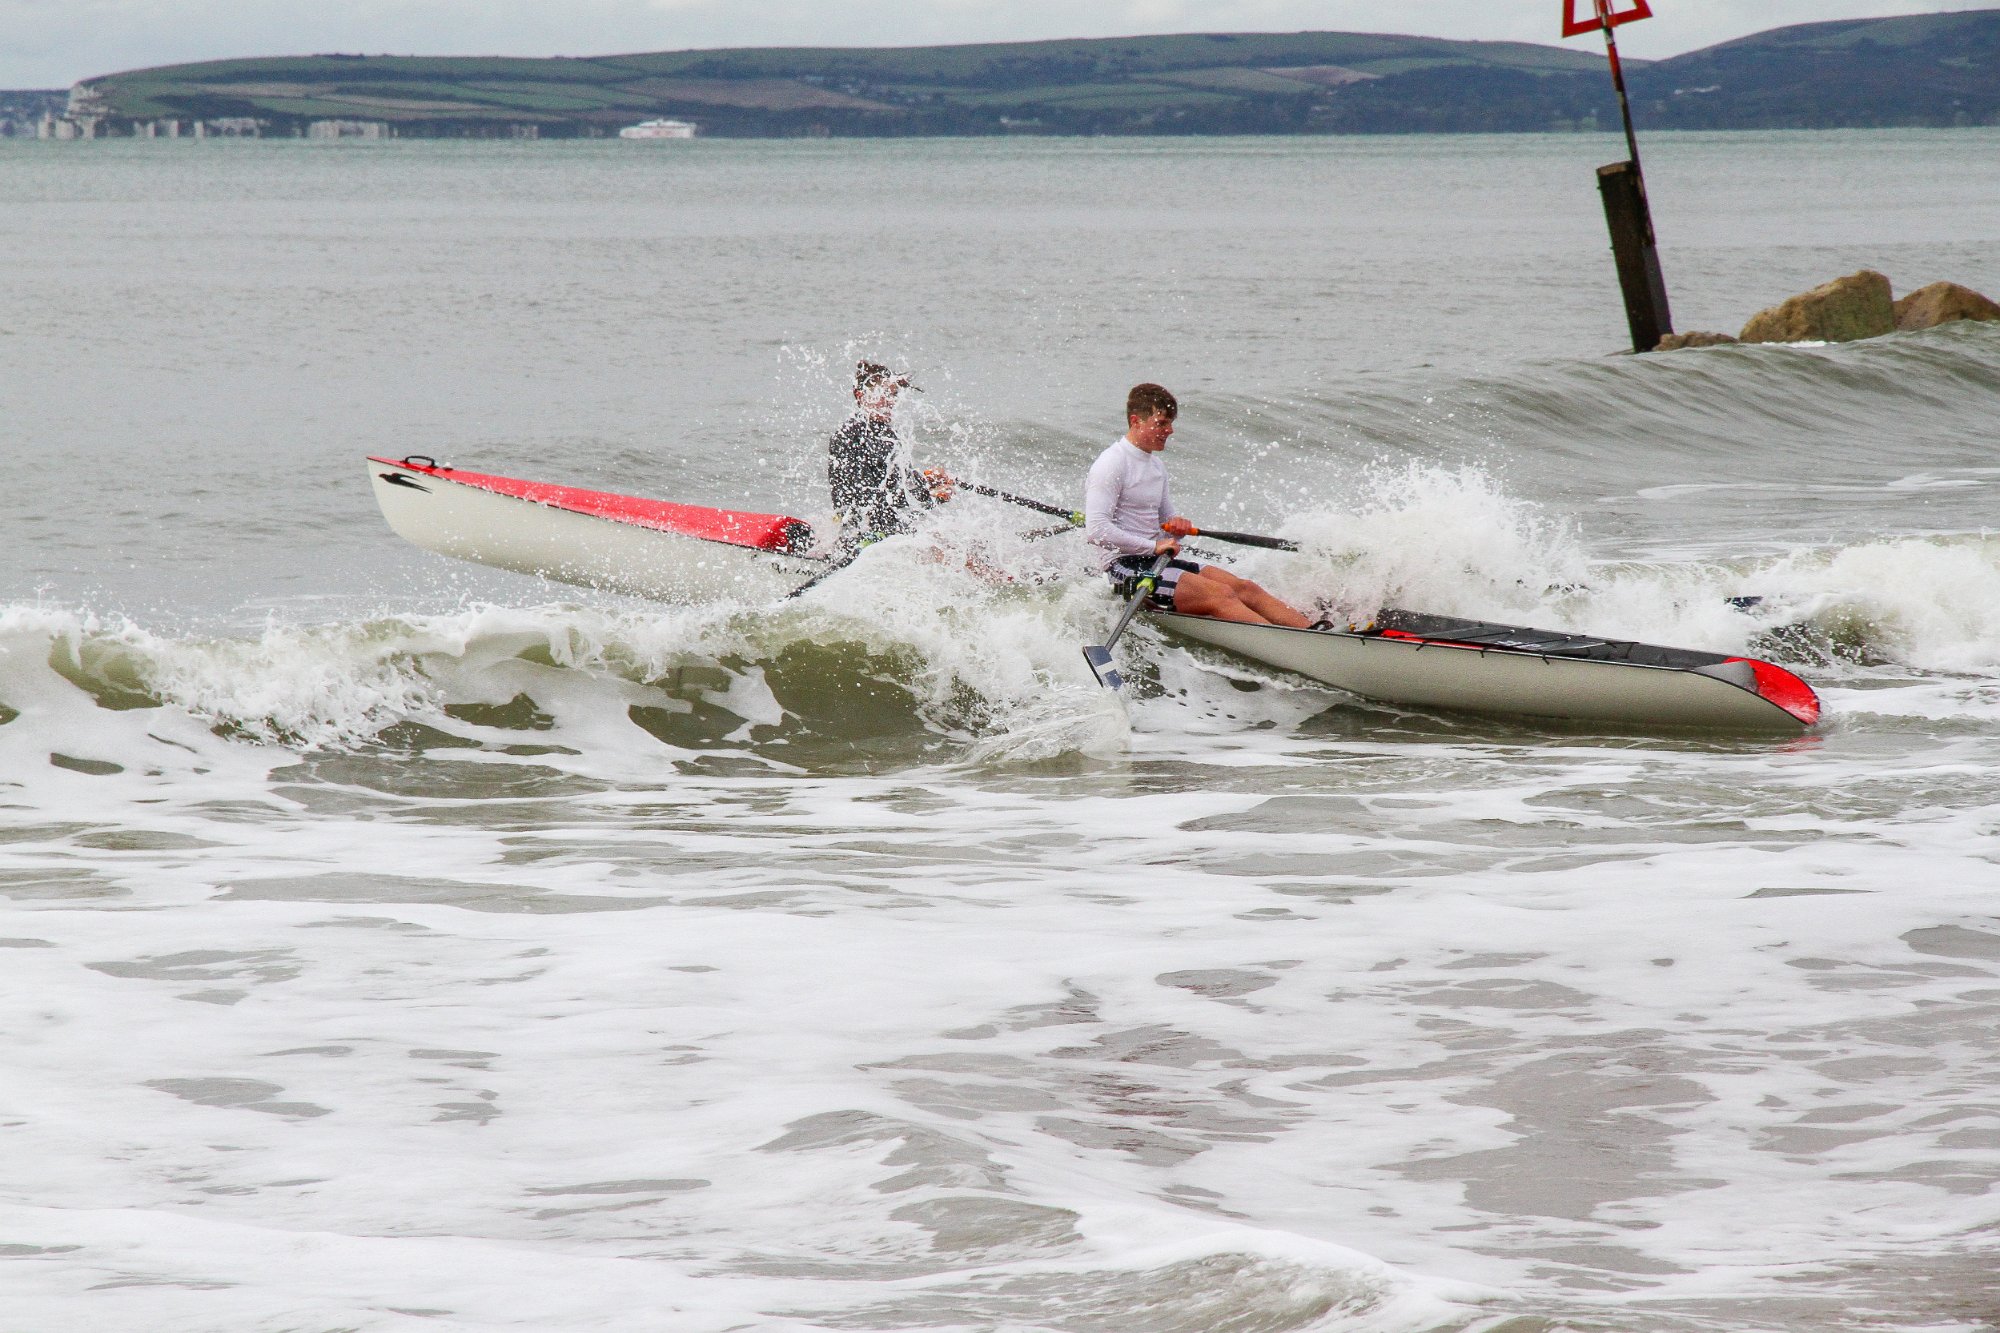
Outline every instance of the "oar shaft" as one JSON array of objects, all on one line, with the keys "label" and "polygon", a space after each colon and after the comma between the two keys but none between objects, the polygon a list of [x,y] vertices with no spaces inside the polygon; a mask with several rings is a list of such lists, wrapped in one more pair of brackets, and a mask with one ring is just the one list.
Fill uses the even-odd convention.
[{"label": "oar shaft", "polygon": [[1175,556],[1170,552],[1159,555],[1141,579],[1135,592],[1128,602],[1114,628],[1102,646],[1107,651],[1115,645],[1157,584],[1159,576]]},{"label": "oar shaft", "polygon": [[[1084,514],[978,483],[959,481],[958,485],[966,490],[1064,519],[1072,527],[1081,527],[1085,521]],[[1296,543],[1279,538],[1246,533],[1197,529],[1193,535],[1245,546],[1296,552],[1299,548]],[[787,594],[787,599],[798,597],[853,562],[868,543],[864,541],[861,546],[834,560],[806,582]],[[1102,647],[1107,652],[1129,622],[1143,600],[1144,594],[1165,564],[1164,558],[1150,572],[1139,597],[1130,604],[1112,636]],[[1033,536],[1053,535],[1048,533],[1037,533]]]},{"label": "oar shaft", "polygon": [[[965,490],[1050,515],[1067,519],[1074,526],[1082,526],[1086,520],[1084,514],[979,483],[961,481],[957,484]],[[1281,538],[1229,531],[1197,530],[1196,534],[1232,544],[1295,552],[1299,549],[1296,543]]]},{"label": "oar shaft", "polygon": [[785,600],[797,598],[855,562],[868,546],[872,545],[874,539],[862,539],[851,551],[835,558],[804,583],[794,588],[785,595]]},{"label": "oar shaft", "polygon": [[1300,549],[1297,543],[1281,538],[1238,532],[1196,529],[1193,535],[1240,545],[1285,551],[1296,552]]},{"label": "oar shaft", "polygon": [[1113,664],[1110,652],[1133,618],[1152,592],[1160,574],[1174,558],[1170,551],[1159,554],[1140,580],[1111,634],[1103,644],[1087,646],[1082,650],[1084,656],[1098,682],[1107,689],[1116,691],[1122,688],[1122,677]]},{"label": "oar shaft", "polygon": [[999,489],[972,482],[960,481],[957,485],[971,492],[997,499],[1039,512],[1069,520],[1074,525],[1081,526],[1085,520],[1082,513],[1025,497]]}]

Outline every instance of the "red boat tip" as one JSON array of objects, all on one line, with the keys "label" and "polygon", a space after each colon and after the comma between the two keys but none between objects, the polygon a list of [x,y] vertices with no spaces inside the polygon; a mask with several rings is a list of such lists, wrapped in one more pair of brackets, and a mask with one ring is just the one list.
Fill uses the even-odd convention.
[{"label": "red boat tip", "polygon": [[1807,726],[1815,725],[1821,717],[1821,704],[1814,690],[1798,676],[1778,666],[1757,659],[1739,658],[1730,660],[1744,662],[1752,668],[1759,696],[1780,707]]}]

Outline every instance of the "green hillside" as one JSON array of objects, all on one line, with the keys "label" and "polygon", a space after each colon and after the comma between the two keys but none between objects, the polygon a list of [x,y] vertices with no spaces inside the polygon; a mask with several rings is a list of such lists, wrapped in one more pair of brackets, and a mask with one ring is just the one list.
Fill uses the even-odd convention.
[{"label": "green hillside", "polygon": [[[112,119],[255,117],[282,134],[313,118],[388,120],[405,134],[479,134],[532,124],[543,135],[600,134],[654,115],[692,119],[713,135],[1288,132],[1364,128],[1346,106],[1375,84],[1431,90],[1468,77],[1499,82],[1515,100],[1553,80],[1574,87],[1540,100],[1574,117],[1601,99],[1601,58],[1586,49],[1359,34],[1192,35],[892,49],[739,49],[569,59],[321,56],[221,61],[134,71],[87,81]],[[1474,104],[1447,112],[1452,128],[1507,128],[1491,113]]]},{"label": "green hillside", "polygon": [[1800,128],[2000,124],[2000,9],[1959,13],[1819,23],[1779,29],[1665,61],[1635,75],[1633,85],[1648,124],[1688,128]]},{"label": "green hillside", "polygon": [[[220,61],[133,71],[87,81],[112,132],[153,119],[256,120],[267,134],[297,133],[313,120],[382,120],[404,135],[602,135],[651,116],[693,120],[710,136],[1511,132],[1612,126],[1616,120],[1600,47],[1593,39],[1552,46],[1345,33],[1183,35],[933,47],[733,49],[554,59],[329,55]],[[2000,9],[1964,13],[1822,23],[1776,30],[1655,64],[1630,61],[1642,125],[1653,129],[2000,124]]]}]

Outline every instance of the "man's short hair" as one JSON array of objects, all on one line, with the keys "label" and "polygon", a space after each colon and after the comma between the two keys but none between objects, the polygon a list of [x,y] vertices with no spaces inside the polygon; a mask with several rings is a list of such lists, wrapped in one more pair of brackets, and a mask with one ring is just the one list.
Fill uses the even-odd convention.
[{"label": "man's short hair", "polygon": [[866,391],[888,382],[893,382],[899,386],[908,382],[907,377],[895,374],[884,364],[863,360],[857,363],[855,371],[855,387],[857,391]]},{"label": "man's short hair", "polygon": [[1174,395],[1160,384],[1142,383],[1133,387],[1128,394],[1126,411],[1128,419],[1134,417],[1149,419],[1163,412],[1170,421],[1178,417],[1178,404]]}]

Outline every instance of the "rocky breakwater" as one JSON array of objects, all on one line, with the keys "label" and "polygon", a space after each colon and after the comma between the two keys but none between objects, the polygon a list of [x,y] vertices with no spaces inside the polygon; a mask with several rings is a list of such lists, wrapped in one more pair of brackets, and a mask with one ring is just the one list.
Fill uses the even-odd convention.
[{"label": "rocky breakwater", "polygon": [[1793,297],[1752,317],[1738,336],[1699,332],[1669,335],[1657,349],[1663,351],[1737,343],[1849,342],[1888,334],[1926,329],[1961,320],[2000,321],[2000,304],[1972,289],[1950,282],[1936,282],[1897,300],[1888,276],[1865,269]]}]

